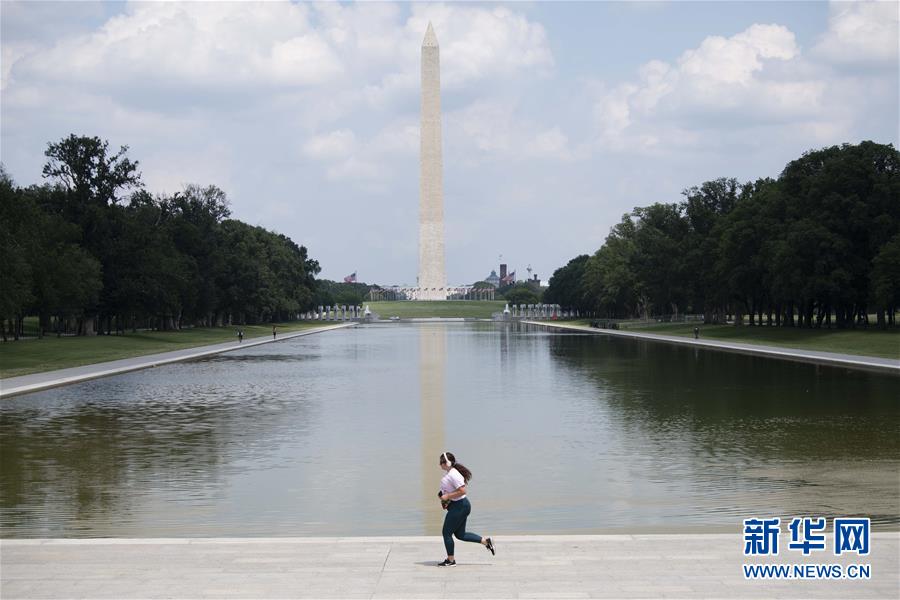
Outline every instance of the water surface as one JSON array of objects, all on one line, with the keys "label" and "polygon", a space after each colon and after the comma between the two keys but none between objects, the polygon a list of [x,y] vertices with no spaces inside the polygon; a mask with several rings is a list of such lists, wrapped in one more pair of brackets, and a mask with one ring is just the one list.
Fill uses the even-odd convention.
[{"label": "water surface", "polygon": [[439,453],[448,448],[475,473],[469,491],[474,510],[468,526],[479,533],[586,533],[632,531],[740,531],[740,520],[752,516],[871,516],[876,530],[898,529],[900,515],[900,379],[886,375],[595,335],[556,333],[521,326],[486,323],[376,324],[296,338],[187,363],[180,363],[7,399],[0,403],[0,533],[1,537],[407,535],[438,534],[443,514],[437,502]]}]

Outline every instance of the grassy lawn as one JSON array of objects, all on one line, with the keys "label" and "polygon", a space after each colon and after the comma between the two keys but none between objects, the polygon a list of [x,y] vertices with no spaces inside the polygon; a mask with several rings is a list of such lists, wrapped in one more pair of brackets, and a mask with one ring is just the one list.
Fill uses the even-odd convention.
[{"label": "grassy lawn", "polygon": [[[0,378],[5,378],[120,359],[231,341],[237,341],[236,332],[238,327],[197,328],[178,331],[129,333],[117,336],[64,337],[47,336],[42,339],[30,338],[0,343]],[[272,323],[267,325],[242,326],[245,341],[255,338],[271,336]],[[329,323],[312,321],[277,324],[280,334],[324,325]]]},{"label": "grassy lawn", "polygon": [[371,311],[378,314],[382,320],[394,316],[406,318],[446,317],[485,318],[490,318],[493,313],[502,311],[505,305],[505,301],[479,301],[456,300],[452,301],[383,301],[363,303],[368,305]]},{"label": "grassy lawn", "polygon": [[[841,353],[896,359],[900,358],[900,329],[884,331],[872,328],[868,330],[807,329],[749,326],[735,327],[731,325],[705,325],[701,323],[622,323],[619,328],[629,331],[654,333],[686,337],[693,337],[693,328],[697,325],[700,329],[700,339],[712,339],[712,340]],[[579,319],[568,323],[589,326],[589,320]]]}]

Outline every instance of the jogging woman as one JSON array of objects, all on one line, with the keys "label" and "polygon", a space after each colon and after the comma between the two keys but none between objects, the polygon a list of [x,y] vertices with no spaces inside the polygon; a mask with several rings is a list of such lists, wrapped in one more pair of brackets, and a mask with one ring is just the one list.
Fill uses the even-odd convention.
[{"label": "jogging woman", "polygon": [[494,556],[495,551],[491,538],[484,538],[474,533],[466,531],[466,522],[471,510],[471,505],[466,496],[466,486],[473,474],[463,465],[456,462],[455,456],[451,453],[445,451],[440,458],[440,466],[446,473],[441,480],[440,489],[440,501],[447,506],[447,510],[442,531],[447,558],[437,566],[456,566],[453,535],[462,541],[482,543]]}]

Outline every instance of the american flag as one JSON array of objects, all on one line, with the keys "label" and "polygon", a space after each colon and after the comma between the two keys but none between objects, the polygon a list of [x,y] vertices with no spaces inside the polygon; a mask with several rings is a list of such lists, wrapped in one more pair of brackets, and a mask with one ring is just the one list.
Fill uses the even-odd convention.
[{"label": "american flag", "polygon": [[356,273],[357,272],[353,272],[352,274],[345,277],[344,276],[343,282],[346,283],[356,283],[357,278]]}]

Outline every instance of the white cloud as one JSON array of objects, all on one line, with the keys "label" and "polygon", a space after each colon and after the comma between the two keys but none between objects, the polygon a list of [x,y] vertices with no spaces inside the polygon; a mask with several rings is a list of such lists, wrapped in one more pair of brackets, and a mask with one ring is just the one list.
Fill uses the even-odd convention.
[{"label": "white cloud", "polygon": [[[760,119],[781,118],[784,112],[807,112],[815,107],[821,88],[816,82],[798,81],[777,76],[773,67],[778,63],[790,61],[799,55],[793,33],[779,25],[754,25],[730,38],[715,36],[706,38],[697,49],[685,51],[677,62],[677,67],[665,74],[666,92],[674,110],[689,113],[698,109],[708,112],[753,113],[754,120]],[[660,85],[646,72],[642,72],[642,87],[652,90]],[[772,104],[766,100],[774,95],[780,99]],[[795,98],[796,102],[791,105],[790,98]]]},{"label": "white cloud", "polygon": [[339,4],[335,3],[304,4],[282,2],[132,2],[121,12],[90,32],[60,37],[52,42],[3,42],[2,86],[5,91],[13,78],[22,86],[78,88],[129,105],[172,115],[193,108],[230,110],[277,104],[280,95],[294,99],[303,94],[300,114],[291,118],[312,131],[331,126],[361,110],[389,112],[418,100],[419,50],[428,19],[433,21],[441,41],[443,90],[457,90],[516,77],[535,77],[547,74],[554,64],[544,27],[507,8],[486,8],[463,5],[410,5],[407,18],[400,5],[376,3]]},{"label": "white cloud", "polygon": [[362,158],[352,156],[327,169],[326,173],[329,180],[353,182],[355,180],[367,180],[378,179],[381,174],[377,165]]},{"label": "white cloud", "polygon": [[393,175],[395,163],[398,157],[412,158],[417,155],[419,144],[419,129],[417,124],[405,119],[399,119],[392,122],[365,141],[360,141],[352,130],[344,129],[314,136],[303,145],[303,155],[326,163],[326,178],[332,181],[353,184],[381,193],[385,189],[384,185],[378,185],[390,180]]},{"label": "white cloud", "polygon": [[[711,16],[708,33],[678,50],[663,50],[659,32],[643,26],[646,6],[612,5],[611,16],[641,32],[615,59],[625,69],[638,48],[670,52],[632,68],[633,76],[583,87],[583,82],[612,72],[600,36],[568,40],[597,8],[575,4],[556,14],[552,5],[246,2],[97,4],[3,2],[2,71],[3,160],[21,184],[39,182],[45,144],[71,133],[104,136],[113,148],[128,143],[151,192],[174,191],[189,182],[220,185],[229,194],[236,217],[280,231],[307,245],[329,275],[347,261],[382,282],[414,281],[419,137],[419,51],[427,22],[432,20],[441,46],[444,122],[445,197],[448,232],[448,271],[455,282],[483,276],[498,247],[521,266],[532,260],[544,278],[577,252],[595,250],[607,228],[632,206],[675,198],[681,188],[723,175],[776,176],[784,162],[813,147],[868,138],[891,143],[896,139],[896,59],[880,39],[896,30],[896,18],[875,14],[885,6],[833,6],[831,24],[813,50],[790,21],[754,25],[729,38]],[[545,242],[539,250],[520,232],[534,229],[534,208],[558,198],[559,215],[592,214],[582,223],[544,218],[539,225]],[[348,259],[346,238],[362,239],[374,251]],[[785,11],[786,18],[815,18],[826,9],[810,4],[808,9]],[[677,5],[663,4],[658,10],[671,12],[673,29],[688,21]],[[334,220],[335,209],[364,218]],[[72,23],[67,14],[85,12]]]},{"label": "white cloud", "polygon": [[458,110],[448,112],[445,116],[445,145],[450,153],[468,166],[477,166],[485,161],[525,160],[536,159],[558,161],[570,160],[578,154],[572,150],[568,137],[558,125],[548,127],[547,123],[538,121],[524,112],[516,100],[501,99],[477,100]]},{"label": "white cloud", "polygon": [[837,64],[874,63],[896,67],[898,56],[898,30],[900,30],[900,10],[896,1],[870,1],[868,2],[832,2],[830,6],[829,29],[822,36],[813,50],[814,54]]},{"label": "white cloud", "polygon": [[413,97],[417,92],[419,84],[419,74],[415,68],[411,67],[405,71],[389,73],[382,77],[380,81],[364,86],[363,95],[370,106],[379,109],[385,109],[405,98]]},{"label": "white cloud", "polygon": [[[441,41],[443,88],[461,89],[504,78],[540,76],[554,65],[544,28],[516,11],[460,5],[403,5],[375,3],[340,4],[334,3],[306,4],[283,2],[132,2],[97,27],[48,39],[28,38],[14,44],[4,39],[2,81],[5,109],[28,111],[42,106],[60,122],[70,121],[75,110],[85,132],[96,133],[111,115],[137,115],[128,131],[132,139],[155,138],[162,122],[175,121],[189,139],[208,135],[224,140],[242,133],[262,134],[262,122],[282,122],[281,130],[294,130],[302,156],[325,162],[329,179],[354,181],[384,179],[393,156],[409,156],[418,150],[419,50],[428,19],[433,21]],[[389,123],[373,133],[365,121]]]},{"label": "white cloud", "polygon": [[[634,96],[633,100],[636,107],[642,110],[651,110],[659,103],[660,99],[672,92],[678,80],[677,72],[668,64],[659,60],[653,60],[642,66],[639,70],[639,75],[642,85],[638,88],[633,89]],[[626,86],[625,92],[629,92],[629,86]]]},{"label": "white cloud", "polygon": [[557,126],[539,133],[528,142],[523,149],[523,154],[528,157],[555,160],[569,160],[572,156],[569,147],[569,141],[567,136]]},{"label": "white cloud", "polygon": [[173,193],[182,190],[186,185],[194,183],[202,185],[213,184],[230,194],[235,187],[234,172],[227,168],[233,158],[233,150],[224,144],[213,142],[208,142],[204,145],[197,144],[190,147],[171,147],[161,150],[141,153],[140,167],[143,181],[151,192],[160,194]]},{"label": "white cloud", "polygon": [[648,62],[638,70],[636,81],[626,82],[608,90],[601,89],[594,104],[594,118],[600,143],[606,148],[653,151],[661,147],[682,147],[694,142],[705,143],[706,137],[698,134],[704,130],[742,130],[767,124],[824,119],[823,101],[826,85],[805,68],[793,33],[784,26],[773,24],[755,24],[731,37],[709,36],[696,48],[684,51],[673,64],[657,60]]},{"label": "white cloud", "polygon": [[515,109],[514,105],[501,101],[478,100],[459,110],[446,113],[444,126],[445,136],[449,143],[462,143],[474,150],[489,153],[493,152],[500,153],[508,151],[511,146],[511,138],[514,127],[512,120],[512,116]]},{"label": "white cloud", "polygon": [[[593,115],[595,122],[598,126],[601,137],[607,140],[615,139],[631,125],[631,107],[633,99],[637,93],[641,91],[640,87],[626,82],[613,90],[600,96],[595,103],[593,109]],[[655,103],[644,108],[651,109]]]},{"label": "white cloud", "polygon": [[25,43],[4,43],[0,52],[0,90],[5,90],[8,86],[11,73],[12,65],[35,49],[36,45]]},{"label": "white cloud", "polygon": [[[449,91],[470,88],[474,85],[503,81],[522,74],[540,77],[547,75],[555,65],[543,25],[529,21],[525,16],[505,8],[487,9],[454,4],[422,4],[412,4],[412,14],[400,30],[386,30],[376,48],[375,56],[383,59],[381,64],[392,67],[382,77],[365,85],[365,97],[375,107],[385,107],[401,97],[417,94],[419,81],[419,53],[401,52],[401,48],[420,47],[428,22],[432,22],[440,47],[442,90]],[[360,53],[367,59],[371,59],[367,50]]]},{"label": "white cloud", "polygon": [[266,61],[268,68],[258,69],[262,74],[268,70],[273,80],[288,85],[314,84],[328,80],[342,72],[342,66],[327,43],[317,35],[311,35],[298,36],[274,45],[271,52],[270,61]]},{"label": "white cloud", "polygon": [[544,28],[540,24],[529,22],[525,16],[503,7],[489,10],[451,5],[415,4],[412,15],[407,24],[407,29],[419,34],[419,42],[429,20],[434,24],[440,46],[442,65],[442,85],[450,89],[489,77],[503,77],[521,71],[532,71],[538,74],[547,73],[554,63]]},{"label": "white cloud", "polygon": [[320,159],[345,159],[356,150],[358,144],[354,132],[344,129],[316,136],[307,141],[303,149],[305,154],[311,158]]},{"label": "white cloud", "polygon": [[93,29],[104,17],[104,3],[87,1],[72,3],[62,11],[56,2],[33,2],[5,0],[2,4],[2,55],[0,62],[2,70],[2,79],[0,89],[5,89],[8,84],[12,65],[33,52],[42,50],[55,40],[80,34]]},{"label": "white cloud", "polygon": [[370,150],[380,155],[388,154],[393,155],[418,156],[420,140],[418,122],[411,119],[398,119],[379,132],[373,139],[369,145]]},{"label": "white cloud", "polygon": [[763,70],[763,59],[791,60],[799,53],[793,34],[783,26],[754,24],[745,31],[730,38],[715,36],[707,37],[697,49],[686,51],[678,60],[680,73],[683,77],[707,84],[717,84],[749,86],[753,82],[754,73]]},{"label": "white cloud", "polygon": [[13,76],[91,86],[107,91],[126,88],[153,88],[170,93],[185,87],[219,91],[247,86],[306,86],[322,83],[340,75],[343,66],[322,34],[311,29],[305,6],[287,3],[171,2],[129,3],[124,14],[111,18],[97,31],[63,40],[42,52],[35,52],[14,66]]}]

